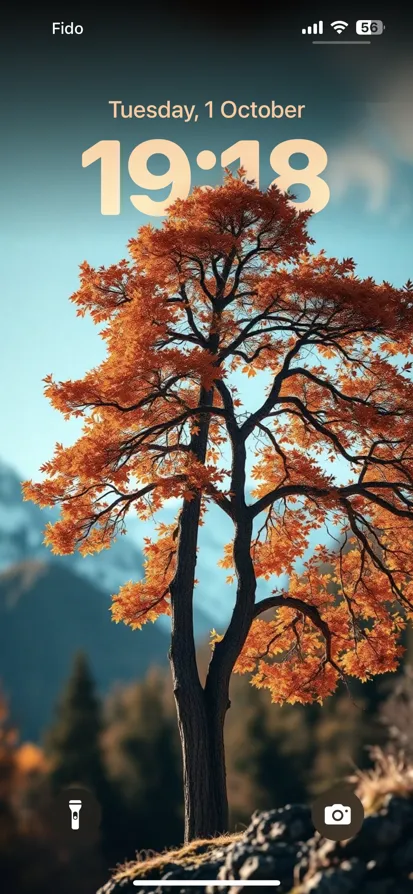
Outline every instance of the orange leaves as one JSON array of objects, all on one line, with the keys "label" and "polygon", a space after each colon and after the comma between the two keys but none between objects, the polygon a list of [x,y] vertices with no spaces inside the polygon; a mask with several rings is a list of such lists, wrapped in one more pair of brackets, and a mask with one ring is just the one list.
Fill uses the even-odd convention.
[{"label": "orange leaves", "polygon": [[[222,186],[207,191],[196,187],[188,199],[175,201],[161,227],[144,226],[129,243],[129,258],[103,269],[81,264],[79,290],[71,297],[81,317],[88,312],[99,327],[106,353],[102,362],[79,379],[60,382],[49,374],[44,379],[46,397],[65,418],[82,417],[83,432],[73,446],[57,445],[53,458],[42,465],[43,482],[23,484],[24,497],[44,506],[61,505],[61,518],[46,530],[46,543],[58,554],[80,549],[84,554],[106,548],[125,529],[130,511],[145,522],[170,500],[213,502],[231,518],[238,532],[254,522],[253,536],[243,544],[244,557],[250,551],[256,579],[289,577],[288,589],[274,605],[274,619],[255,618],[236,667],[239,672],[253,674],[253,684],[270,689],[273,700],[309,701],[329,696],[343,675],[363,677],[395,669],[400,652],[400,631],[413,614],[413,387],[412,379],[413,311],[411,284],[402,289],[357,276],[354,259],[328,258],[323,250],[312,256],[306,226],[310,213],[300,213],[275,186],[265,193],[228,171]],[[176,562],[176,529],[159,528],[157,541],[145,544],[145,579],[127,583],[113,599],[112,616],[136,628],[170,610],[169,589]],[[233,543],[226,545],[220,565],[229,571],[226,582],[244,586],[242,567],[234,568]],[[320,547],[306,560],[318,528]],[[335,538],[336,552],[322,545]],[[256,380],[250,388],[240,373]],[[196,531],[189,538],[196,551]]]},{"label": "orange leaves", "polygon": [[397,630],[391,624],[381,627],[377,624],[377,629],[370,631],[368,637],[361,642],[356,650],[349,650],[342,658],[342,668],[345,673],[357,677],[365,682],[375,675],[396,671],[398,667],[400,658],[405,651],[398,641],[397,636]]},{"label": "orange leaves", "polygon": [[[273,515],[269,518],[265,533],[261,532],[251,541],[251,553],[256,578],[263,578],[268,581],[274,576],[279,576],[292,573],[297,562],[303,555],[308,545],[308,540],[311,529],[311,525],[306,515],[298,510],[293,513],[290,520]],[[218,566],[224,569],[234,569],[233,542],[224,545],[224,555],[218,562]],[[233,575],[229,575],[226,583],[233,583]]]},{"label": "orange leaves", "polygon": [[111,610],[113,620],[117,623],[122,622],[134,629],[141,629],[146,622],[154,622],[162,615],[170,615],[170,605],[165,595],[159,591],[158,587],[155,583],[149,584],[145,581],[129,582],[121,587],[118,594],[112,598],[112,605]]},{"label": "orange leaves", "polygon": [[15,759],[17,772],[21,776],[33,776],[38,773],[45,773],[49,768],[49,760],[40,747],[30,742],[24,742],[15,750]]},{"label": "orange leaves", "polygon": [[[297,448],[296,443],[302,441],[301,447],[306,447],[305,439],[301,440],[302,430],[301,425],[295,433],[294,444],[283,457],[278,454],[274,455],[274,451],[271,446],[267,446],[257,451],[258,459],[252,470],[252,478],[261,482],[252,492],[252,497],[261,497],[272,487],[279,485],[287,481],[291,484],[312,485],[324,489],[331,489],[332,479],[325,471],[321,469],[315,458]],[[282,438],[281,443],[286,439]]]},{"label": "orange leaves", "polygon": [[297,621],[295,629],[293,627],[296,611],[288,609],[279,609],[277,621],[272,622],[259,620],[254,621],[244,649],[234,669],[236,673],[253,673],[251,683],[258,688],[268,688],[273,702],[281,704],[284,702],[304,704],[322,700],[332,694],[336,687],[339,673],[332,665],[325,664],[323,659],[324,651],[322,641],[316,630]]},{"label": "orange leaves", "polygon": [[112,597],[112,617],[117,623],[121,621],[135,629],[139,629],[149,621],[153,622],[162,614],[170,615],[169,586],[175,572],[176,562],[176,539],[177,529],[176,524],[158,526],[158,538],[155,542],[146,537],[145,544],[144,579],[134,583],[130,581],[119,589],[119,593]]},{"label": "orange leaves", "polygon": [[[55,482],[50,479],[42,483],[34,483],[31,481],[23,481],[22,486],[23,499],[27,502],[31,500],[36,503],[42,508],[53,505],[60,495],[60,487],[58,482]],[[46,463],[42,470],[45,470],[51,465]]]},{"label": "orange leaves", "polygon": [[223,558],[218,561],[218,566],[224,569],[229,569],[234,567],[233,552],[233,546],[232,542],[224,545],[224,554]]},{"label": "orange leaves", "polygon": [[223,637],[223,635],[217,633],[216,629],[212,629],[210,636],[210,642],[211,646],[213,646],[218,643],[222,641]]},{"label": "orange leaves", "polygon": [[292,572],[288,593],[280,593],[275,599],[279,604],[272,620],[257,619],[253,622],[246,642],[235,668],[235,672],[252,674],[252,683],[258,687],[270,689],[272,701],[280,703],[285,701],[306,703],[315,700],[321,701],[333,692],[340,679],[356,677],[366,681],[374,675],[395,671],[403,651],[399,636],[407,621],[397,608],[389,581],[380,573],[373,560],[363,554],[354,542],[349,550],[338,554],[323,547],[318,553],[330,570],[323,574],[316,555],[307,563],[302,574]]},{"label": "orange leaves", "polygon": [[400,353],[400,345],[396,342],[384,341],[380,347],[382,352],[387,354],[391,356],[395,356]]},{"label": "orange leaves", "polygon": [[279,576],[292,573],[297,561],[303,554],[308,545],[308,537],[309,533],[308,526],[299,524],[298,519],[294,519],[290,525],[285,525],[278,519],[269,530],[266,539],[262,541],[257,539],[252,543],[252,554],[256,577],[268,580],[273,576]]},{"label": "orange leaves", "polygon": [[[229,173],[223,185],[212,190],[206,190],[196,187],[187,199],[176,201],[168,210],[168,219],[162,228],[155,230],[149,226],[142,228],[137,239],[131,239],[129,249],[134,261],[148,276],[177,289],[183,283],[193,282],[199,277],[201,265],[205,265],[209,275],[211,257],[243,253],[256,242],[257,236],[261,232],[261,247],[263,254],[266,248],[272,264],[277,259],[290,260],[298,256],[310,241],[305,229],[309,214],[297,212],[289,202],[287,197],[275,188],[263,193],[245,182],[242,177],[235,177]],[[203,303],[207,303],[208,295],[200,296]],[[228,285],[233,282],[233,270]],[[215,282],[213,276],[209,282]]]},{"label": "orange leaves", "polygon": [[109,519],[102,523],[96,523],[89,531],[89,524],[88,520],[91,514],[91,505],[87,502],[82,504],[84,507],[82,511],[80,503],[76,505],[76,511],[72,513],[72,507],[63,507],[60,519],[54,523],[46,524],[44,543],[51,548],[52,553],[56,555],[65,555],[72,554],[76,549],[84,556],[96,553],[109,548],[115,533],[113,522]]},{"label": "orange leaves", "polygon": [[139,278],[132,278],[127,260],[123,260],[107,268],[94,269],[85,260],[80,266],[80,289],[71,296],[71,301],[78,306],[77,315],[83,317],[88,311],[96,324],[110,318],[113,313],[126,302],[132,300],[135,289],[140,281]]}]

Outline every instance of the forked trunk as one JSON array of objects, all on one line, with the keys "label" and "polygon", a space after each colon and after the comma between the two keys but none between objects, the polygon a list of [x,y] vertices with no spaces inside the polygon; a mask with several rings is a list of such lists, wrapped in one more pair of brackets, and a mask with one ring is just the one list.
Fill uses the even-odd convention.
[{"label": "forked trunk", "polygon": [[209,699],[200,682],[197,665],[193,628],[193,593],[200,500],[196,498],[184,503],[180,519],[180,533],[178,543],[177,571],[170,586],[172,610],[172,627],[170,659],[183,757],[185,813],[185,840],[189,841],[195,837],[210,836],[227,829],[228,822],[223,735],[223,725],[225,713],[222,709],[223,699]]},{"label": "forked trunk", "polygon": [[[236,601],[230,624],[222,641],[216,644],[211,660],[204,690],[201,684],[197,666],[193,624],[193,596],[201,499],[197,494],[184,501],[180,516],[175,575],[170,585],[172,624],[170,659],[183,758],[185,816],[185,842],[200,837],[210,837],[228,830],[228,803],[227,798],[224,741],[224,722],[229,703],[229,684],[232,670],[245,642],[252,621],[255,592],[255,576],[250,553],[252,530],[252,522],[245,504],[245,442],[241,440],[233,445],[232,485],[237,495],[234,505],[235,534],[234,543],[234,560],[238,581]],[[205,417],[191,440],[192,448],[199,461],[205,462],[209,420]],[[213,393],[201,390],[200,406],[211,405]]]}]

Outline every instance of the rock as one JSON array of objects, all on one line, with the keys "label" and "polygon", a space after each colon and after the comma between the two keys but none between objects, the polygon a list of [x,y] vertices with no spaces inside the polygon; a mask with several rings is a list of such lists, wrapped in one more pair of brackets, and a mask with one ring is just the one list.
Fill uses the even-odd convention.
[{"label": "rock", "polygon": [[383,848],[387,850],[402,840],[406,833],[413,830],[413,819],[411,802],[404,798],[392,797],[382,809],[376,814],[365,818],[363,825],[358,835],[344,846],[344,850],[350,855],[357,855],[365,852]]},{"label": "rock", "polygon": [[[182,865],[176,861],[163,865],[162,871],[152,868],[144,878],[153,881],[153,886],[133,886],[131,877],[108,882],[97,894],[170,894],[187,894],[189,886],[184,883],[199,881],[199,885],[190,888],[192,894],[218,894],[244,894],[247,890],[242,881],[279,879],[281,884],[276,890],[280,894],[357,894],[413,894],[413,799],[389,795],[378,811],[365,819],[360,834],[346,842],[334,842],[323,838],[313,829],[309,807],[291,804],[281,809],[255,813],[241,838],[215,848],[200,848],[193,864]],[[156,886],[160,879],[182,881],[182,887]],[[232,886],[207,887],[207,880],[234,881]]]},{"label": "rock", "polygon": [[291,842],[301,842],[305,841],[314,834],[314,828],[312,824],[310,808],[299,805],[287,805],[286,807],[261,813],[257,812],[253,815],[252,820],[245,833],[245,837],[252,842],[259,845],[267,841],[283,840]]},{"label": "rock", "polygon": [[327,869],[326,871],[317,873],[304,884],[303,890],[303,894],[356,894],[360,891],[360,887],[366,874],[366,866],[360,861],[354,859],[350,861],[345,861],[338,867],[334,869]]},{"label": "rock", "polygon": [[392,853],[391,861],[397,871],[408,874],[413,874],[413,838],[407,841],[406,841]]},{"label": "rock", "polygon": [[260,879],[265,880],[271,877],[273,873],[275,876],[275,867],[274,860],[270,857],[256,854],[258,855],[251,856],[244,862],[240,869],[240,878],[244,880],[249,879]]}]

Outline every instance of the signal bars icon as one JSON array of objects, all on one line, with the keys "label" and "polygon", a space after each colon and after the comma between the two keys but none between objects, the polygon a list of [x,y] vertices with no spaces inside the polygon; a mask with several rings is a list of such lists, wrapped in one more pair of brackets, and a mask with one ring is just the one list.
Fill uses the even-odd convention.
[{"label": "signal bars icon", "polygon": [[323,34],[323,21],[320,21],[317,23],[312,24],[314,25],[310,25],[306,28],[302,28],[302,34],[315,34],[315,35],[319,34]]}]

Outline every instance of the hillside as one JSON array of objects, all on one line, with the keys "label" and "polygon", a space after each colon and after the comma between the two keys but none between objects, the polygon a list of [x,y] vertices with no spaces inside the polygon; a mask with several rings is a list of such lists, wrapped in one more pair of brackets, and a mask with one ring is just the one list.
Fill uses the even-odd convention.
[{"label": "hillside", "polygon": [[59,564],[28,560],[11,567],[0,575],[0,681],[10,701],[14,721],[18,724],[23,738],[37,739],[46,723],[50,721],[54,704],[61,688],[68,675],[73,657],[77,650],[84,650],[87,654],[100,691],[104,692],[117,682],[132,680],[143,675],[150,664],[166,664],[169,639],[165,628],[150,624],[138,631],[113,623],[109,611],[109,599],[100,589],[70,569]]},{"label": "hillside", "polygon": [[[399,758],[380,753],[373,769],[363,774],[358,772],[356,793],[363,803],[365,816],[360,832],[352,838],[343,841],[333,841],[322,837],[313,827],[310,806],[292,805],[264,812],[255,811],[248,827],[240,833],[215,839],[195,841],[178,850],[170,850],[158,855],[138,854],[136,860],[117,869],[111,879],[99,890],[98,894],[140,894],[160,891],[159,880],[163,880],[162,891],[166,894],[187,890],[189,885],[199,894],[211,894],[216,890],[239,894],[250,884],[260,886],[260,881],[268,883],[276,879],[280,882],[276,889],[281,894],[391,894],[413,894],[413,767]],[[221,880],[222,886],[213,887],[207,882]]]}]

